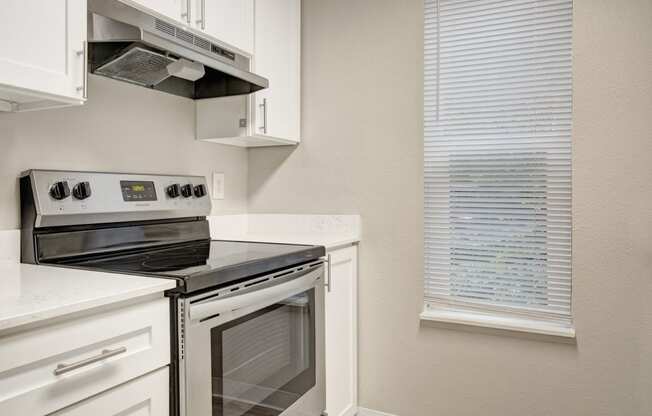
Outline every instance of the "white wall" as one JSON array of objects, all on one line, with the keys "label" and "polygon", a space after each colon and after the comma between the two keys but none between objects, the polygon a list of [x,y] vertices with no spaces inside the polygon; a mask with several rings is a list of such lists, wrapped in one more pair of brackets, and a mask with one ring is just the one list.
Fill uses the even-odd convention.
[{"label": "white wall", "polygon": [[249,152],[249,206],[251,212],[361,213],[364,239],[360,250],[360,405],[404,416],[579,416],[642,416],[652,414],[652,0],[575,0],[573,223],[574,313],[578,337],[576,344],[563,344],[492,332],[421,325],[418,319],[422,297],[422,0],[303,0],[303,142],[297,149],[260,149]]},{"label": "white wall", "polygon": [[150,173],[171,173],[205,175],[210,181],[212,171],[225,172],[226,184],[226,200],[213,200],[214,213],[238,213],[246,211],[247,159],[246,150],[194,140],[195,123],[194,104],[191,100],[90,75],[89,100],[86,106],[16,114],[0,112],[0,189],[4,190],[0,202],[0,230],[20,227],[19,207],[18,174],[28,168],[86,170]]}]

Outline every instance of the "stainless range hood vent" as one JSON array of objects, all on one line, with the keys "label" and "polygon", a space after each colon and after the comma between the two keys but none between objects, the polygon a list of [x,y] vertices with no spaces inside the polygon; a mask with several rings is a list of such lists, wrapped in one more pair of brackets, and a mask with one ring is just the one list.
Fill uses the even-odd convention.
[{"label": "stainless range hood vent", "polygon": [[[88,0],[89,19],[89,62],[90,72],[99,75],[141,86],[193,99],[198,99],[250,94],[268,86],[268,80],[250,72],[250,58],[224,48],[209,40],[166,21],[155,17],[117,0]],[[175,76],[174,71],[169,71],[167,66],[178,61],[182,61],[199,69],[204,68],[201,78],[194,80]]]},{"label": "stainless range hood vent", "polygon": [[212,43],[206,39],[184,30],[160,19],[155,19],[155,28],[159,31],[194,46],[198,47],[218,56],[223,56],[233,61],[235,60],[235,54],[229,52]]},{"label": "stainless range hood vent", "polygon": [[175,26],[159,19],[155,19],[155,25],[156,29],[169,35],[177,37],[176,36],[177,27]]}]

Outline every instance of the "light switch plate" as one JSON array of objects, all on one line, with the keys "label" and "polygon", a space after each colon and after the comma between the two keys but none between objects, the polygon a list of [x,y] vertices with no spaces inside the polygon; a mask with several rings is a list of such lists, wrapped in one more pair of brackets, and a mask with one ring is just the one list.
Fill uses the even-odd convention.
[{"label": "light switch plate", "polygon": [[212,177],[212,198],[222,200],[225,196],[225,177],[224,173],[218,172],[213,172]]}]

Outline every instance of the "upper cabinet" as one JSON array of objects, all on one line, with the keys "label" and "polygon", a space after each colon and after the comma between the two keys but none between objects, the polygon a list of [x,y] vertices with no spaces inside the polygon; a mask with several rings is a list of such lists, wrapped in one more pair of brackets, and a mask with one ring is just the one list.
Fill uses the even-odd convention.
[{"label": "upper cabinet", "polygon": [[86,26],[86,0],[4,0],[2,4],[2,12],[0,16],[0,59],[0,111],[24,111],[83,104],[86,98],[87,87],[86,68],[87,63]]},{"label": "upper cabinet", "polygon": [[[269,79],[269,87],[250,95],[201,100],[197,100],[197,139],[246,147],[297,144],[300,140],[300,96],[301,0],[120,0],[121,2],[141,9],[199,35],[203,34],[219,45],[250,58],[250,70]],[[23,111],[83,104],[87,96],[88,57],[86,0],[4,0],[0,17],[0,37],[6,41],[0,43],[0,111]]]},{"label": "upper cabinet", "polygon": [[224,42],[226,46],[232,46],[247,54],[252,55],[254,51],[254,0],[194,0],[198,13],[195,22],[200,25],[201,30],[220,41]]},{"label": "upper cabinet", "polygon": [[[197,139],[207,141],[244,147],[257,147],[283,145],[297,145],[300,140],[300,94],[301,5],[300,0],[255,0],[253,14],[253,42],[252,71],[268,79],[269,87],[248,96],[217,98],[197,101]],[[223,2],[240,5],[234,9],[242,10],[243,0],[231,0]],[[239,13],[231,12],[236,21],[243,18]],[[234,29],[232,38],[239,38]],[[216,35],[216,37],[226,39],[226,35]]]},{"label": "upper cabinet", "polygon": [[256,73],[269,79],[269,88],[255,93],[253,118],[254,136],[266,137],[283,140],[292,143],[298,143],[300,139],[300,57],[301,4],[300,0],[257,0],[255,6],[255,53],[252,67]]},{"label": "upper cabinet", "polygon": [[183,25],[190,25],[192,21],[191,18],[191,9],[192,7],[191,0],[121,0],[125,3],[137,6],[141,6],[153,13],[174,20]]}]

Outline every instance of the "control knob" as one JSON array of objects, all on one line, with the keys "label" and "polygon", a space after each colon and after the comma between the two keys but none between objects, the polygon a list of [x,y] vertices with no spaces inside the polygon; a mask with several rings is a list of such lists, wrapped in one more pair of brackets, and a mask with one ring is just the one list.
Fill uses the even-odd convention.
[{"label": "control knob", "polygon": [[54,199],[58,200],[62,200],[66,198],[70,195],[70,190],[67,181],[61,181],[53,184],[50,189],[50,194]]},{"label": "control knob", "polygon": [[194,187],[194,195],[198,198],[202,197],[206,195],[206,189],[204,185],[202,184],[200,184]]},{"label": "control knob", "polygon": [[174,184],[167,187],[166,190],[167,195],[171,198],[176,198],[180,196],[181,192],[181,188],[179,184]]},{"label": "control knob", "polygon": [[87,198],[91,196],[91,188],[89,182],[80,182],[73,187],[73,192],[72,190],[73,196],[77,199],[82,200]]},{"label": "control knob", "polygon": [[181,186],[181,195],[185,198],[192,196],[193,190],[192,186],[191,184],[188,184]]}]

